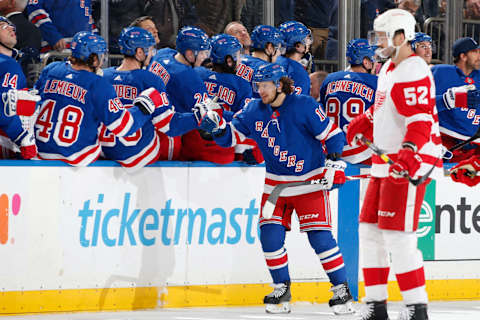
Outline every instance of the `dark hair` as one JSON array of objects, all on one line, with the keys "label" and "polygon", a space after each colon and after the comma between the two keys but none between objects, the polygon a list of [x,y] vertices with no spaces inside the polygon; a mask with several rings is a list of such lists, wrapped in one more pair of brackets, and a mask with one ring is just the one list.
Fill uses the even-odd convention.
[{"label": "dark hair", "polygon": [[79,65],[88,67],[94,71],[95,71],[94,62],[94,57],[97,57],[98,60],[98,58],[97,54],[93,53],[85,60],[84,60],[70,56],[68,59],[69,60],[71,64]]},{"label": "dark hair", "polygon": [[460,60],[460,56],[461,54],[453,58],[453,63],[455,64],[459,62]]},{"label": "dark hair", "polygon": [[129,25],[129,27],[139,27],[139,25],[143,22],[147,20],[151,20],[154,24],[155,22],[152,16],[141,16],[133,20]]},{"label": "dark hair", "polygon": [[279,80],[282,85],[282,92],[286,94],[287,95],[292,94],[294,90],[294,84],[293,80],[288,77],[284,76]]}]

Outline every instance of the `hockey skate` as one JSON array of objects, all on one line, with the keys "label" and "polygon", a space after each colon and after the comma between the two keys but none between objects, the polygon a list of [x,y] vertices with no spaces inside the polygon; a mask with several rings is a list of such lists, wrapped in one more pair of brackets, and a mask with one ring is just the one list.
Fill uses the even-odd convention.
[{"label": "hockey skate", "polygon": [[385,301],[371,301],[363,305],[360,309],[355,312],[356,320],[389,320]]},{"label": "hockey skate", "polygon": [[351,314],[354,312],[353,305],[353,298],[350,293],[347,282],[333,287],[329,290],[333,292],[333,297],[329,301],[329,307],[333,309],[334,314],[339,315]]},{"label": "hockey skate", "polygon": [[428,320],[427,308],[427,304],[410,304],[412,305],[407,305],[405,309],[404,309],[400,312],[398,320]]},{"label": "hockey skate", "polygon": [[264,301],[267,313],[288,313],[291,311],[290,306],[291,295],[290,286],[290,281],[284,282],[286,283],[273,284],[274,290],[273,292],[269,294],[264,297]]}]

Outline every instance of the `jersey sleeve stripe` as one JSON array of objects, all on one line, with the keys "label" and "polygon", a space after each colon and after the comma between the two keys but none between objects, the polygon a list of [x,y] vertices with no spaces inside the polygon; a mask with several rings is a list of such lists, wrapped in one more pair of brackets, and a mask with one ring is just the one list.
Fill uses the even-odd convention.
[{"label": "jersey sleeve stripe", "polygon": [[169,129],[169,124],[172,118],[173,118],[174,112],[173,110],[169,110],[152,119],[152,123],[153,123],[156,129],[164,133],[168,131]]},{"label": "jersey sleeve stripe", "polygon": [[99,157],[101,149],[97,141],[96,145],[87,146],[87,147],[69,156],[65,156],[60,154],[46,153],[39,152],[39,158],[47,160],[60,160],[65,162],[73,166],[86,166],[95,161]]},{"label": "jersey sleeve stripe", "polygon": [[107,127],[109,131],[118,136],[122,136],[126,134],[130,129],[133,123],[133,118],[130,113],[126,110],[124,110],[122,116],[115,121],[113,122],[109,125]]},{"label": "jersey sleeve stripe", "polygon": [[28,16],[28,18],[36,27],[40,27],[43,24],[49,22],[51,23],[52,21],[49,16],[47,12],[43,9],[38,9],[34,11]]},{"label": "jersey sleeve stripe", "polygon": [[414,122],[420,121],[427,122],[432,122],[433,124],[433,120],[432,115],[425,113],[419,113],[412,116],[406,118],[406,125],[408,125]]},{"label": "jersey sleeve stripe", "polygon": [[316,136],[316,139],[322,141],[324,141],[327,137],[332,129],[333,125],[333,122],[329,122],[327,126],[323,131],[323,132]]},{"label": "jersey sleeve stripe", "polygon": [[150,163],[158,158],[159,154],[160,146],[159,138],[157,134],[155,134],[151,142],[144,148],[136,154],[129,158],[121,161],[118,161],[122,166],[130,168],[135,167],[141,168]]}]

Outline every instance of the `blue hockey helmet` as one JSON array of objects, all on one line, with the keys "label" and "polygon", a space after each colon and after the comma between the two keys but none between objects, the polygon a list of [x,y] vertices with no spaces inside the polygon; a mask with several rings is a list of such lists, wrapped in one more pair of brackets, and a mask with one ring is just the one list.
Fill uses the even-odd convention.
[{"label": "blue hockey helmet", "polygon": [[283,77],[287,77],[287,74],[285,70],[281,65],[274,63],[266,63],[268,64],[261,65],[255,72],[253,76],[252,83],[254,91],[258,93],[258,83],[261,82],[273,81],[276,87],[280,86],[279,85],[279,80]]},{"label": "blue hockey helmet", "polygon": [[296,43],[300,42],[305,45],[309,45],[312,43],[311,32],[305,25],[300,22],[296,21],[288,21],[280,25],[280,30],[283,35],[284,40],[286,45],[286,49],[288,50],[295,47]]},{"label": "blue hockey helmet", "polygon": [[218,34],[211,38],[210,42],[211,46],[211,58],[213,63],[221,64],[225,62],[225,58],[229,55],[236,61],[240,53],[242,46],[238,39],[233,36],[226,34]]},{"label": "blue hockey helmet", "polygon": [[82,60],[87,60],[91,54],[95,54],[99,57],[107,51],[106,41],[99,35],[89,32],[85,31],[81,31],[76,34],[73,38],[71,45],[72,55],[75,58]]},{"label": "blue hockey helmet", "polygon": [[134,56],[137,48],[142,48],[147,55],[149,48],[155,45],[155,40],[152,34],[148,31],[142,28],[136,27],[128,27],[123,29],[121,33],[118,41],[121,53],[128,56]]},{"label": "blue hockey helmet", "polygon": [[7,18],[3,16],[0,16],[0,22],[4,22],[8,24],[7,25],[12,27],[14,30],[15,32],[16,30],[16,26]]},{"label": "blue hockey helmet", "polygon": [[268,43],[272,43],[274,47],[280,47],[283,41],[283,36],[280,31],[276,28],[272,26],[266,25],[259,25],[254,28],[251,34],[252,45],[250,46],[255,49],[263,50]]},{"label": "blue hockey helmet", "polygon": [[368,40],[360,38],[352,39],[347,45],[346,52],[346,56],[348,61],[350,65],[361,65],[365,57],[369,59],[373,62],[375,53],[375,47],[369,45]]},{"label": "blue hockey helmet", "polygon": [[210,44],[209,39],[207,35],[204,31],[199,28],[191,26],[185,26],[178,32],[176,40],[176,50],[184,55],[187,50],[193,50],[196,56],[199,51],[210,50]]},{"label": "blue hockey helmet", "polygon": [[428,42],[432,43],[432,38],[428,34],[421,32],[417,32],[415,33],[415,37],[411,42],[411,46],[413,51],[417,50],[416,49],[416,45],[421,42]]}]

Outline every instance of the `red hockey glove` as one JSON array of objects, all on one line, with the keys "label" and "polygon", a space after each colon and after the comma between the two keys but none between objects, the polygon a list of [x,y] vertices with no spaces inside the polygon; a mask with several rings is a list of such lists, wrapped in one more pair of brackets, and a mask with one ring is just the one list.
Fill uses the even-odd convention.
[{"label": "red hockey glove", "polygon": [[133,104],[139,108],[144,114],[149,115],[153,113],[155,109],[167,104],[168,104],[168,99],[167,101],[166,95],[161,93],[154,88],[151,87],[141,92],[134,100]]},{"label": "red hockey glove", "polygon": [[373,140],[373,117],[369,109],[363,114],[357,116],[348,124],[346,138],[349,145],[353,145],[357,144],[357,140],[356,135],[361,134],[370,140]]},{"label": "red hockey glove", "polygon": [[477,100],[476,98],[478,94],[476,94],[476,89],[475,85],[471,84],[462,86],[449,88],[443,95],[444,102],[447,109],[460,108],[465,108],[469,106],[476,106],[473,100]]},{"label": "red hockey glove", "polygon": [[474,186],[480,183],[480,176],[475,175],[480,171],[480,156],[474,156],[466,160],[461,161],[455,166],[451,170],[451,176],[452,180],[456,182],[463,183],[469,186]]},{"label": "red hockey glove", "polygon": [[408,177],[414,177],[416,173],[420,167],[422,161],[421,157],[410,148],[402,148],[398,153],[398,157],[396,162],[390,166],[389,171],[391,177],[392,177],[394,182],[399,183],[403,182],[402,179]]},{"label": "red hockey glove", "polygon": [[36,90],[31,90],[25,89],[19,90],[15,89],[11,89],[2,94],[2,98],[4,105],[5,111],[5,115],[10,117],[15,115],[24,116],[32,116],[35,111],[37,102],[40,101],[41,98]]}]

